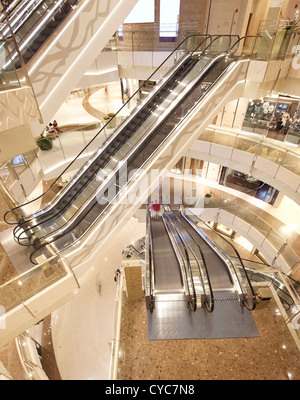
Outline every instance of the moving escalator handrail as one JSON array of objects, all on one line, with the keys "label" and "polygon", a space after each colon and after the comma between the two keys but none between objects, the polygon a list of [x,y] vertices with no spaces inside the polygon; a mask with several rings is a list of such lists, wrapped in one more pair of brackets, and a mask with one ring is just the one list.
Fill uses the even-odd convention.
[{"label": "moving escalator handrail", "polygon": [[[29,239],[27,245],[31,245],[32,243]],[[28,232],[31,228],[33,227],[29,228],[28,227]],[[203,42],[202,40],[201,44]],[[209,47],[208,45],[207,47]],[[22,244],[24,244],[23,242]],[[216,37],[216,39],[217,39],[217,38]],[[19,240],[19,239],[18,238],[18,240]]]},{"label": "moving escalator handrail", "polygon": [[[108,208],[111,206],[112,202],[116,200],[117,196],[115,196],[111,202],[101,212],[95,220],[90,223],[89,227],[73,241],[72,244],[67,244],[62,248],[58,249],[55,245],[55,250],[59,252],[67,249],[74,245],[79,243],[84,235],[91,231],[96,223],[104,213],[107,213]],[[181,124],[194,108],[199,104],[205,95],[206,95],[207,91],[205,91],[198,99],[193,106],[185,116],[178,122],[176,126],[175,125],[165,138],[162,143],[172,134],[173,130],[177,128],[177,126]],[[210,86],[210,88],[217,84],[223,76],[227,70],[227,65],[222,72],[218,76]],[[41,246],[37,247],[35,251],[31,255],[31,260],[33,260],[35,253],[43,247],[43,243]],[[231,74],[232,68],[228,69],[228,74]],[[145,159],[143,164],[140,168],[146,163],[148,159]],[[224,58],[223,54],[216,57],[220,57]],[[58,237],[49,242],[52,242],[60,237]],[[156,150],[160,148],[162,144],[160,144]],[[229,67],[231,64],[232,59],[229,63]],[[132,176],[130,180],[134,179]]]},{"label": "moving escalator handrail", "polygon": [[[30,216],[26,217],[20,213],[20,209],[30,204],[46,195],[56,185],[59,180],[79,158],[86,150],[90,144],[94,141],[107,126],[107,125],[111,123],[129,103],[142,89],[151,79],[162,67],[166,61],[170,59],[187,40],[192,37],[204,37],[203,42],[205,43],[209,39],[211,42],[211,35],[199,35],[195,34],[187,36],[184,40],[183,39],[180,43],[168,56],[155,70],[149,77],[133,94],[121,107],[115,114],[110,121],[106,123],[92,139],[88,143],[77,155],[68,165],[61,173],[42,194],[35,198],[23,204],[8,211],[4,215],[4,220],[7,224],[12,225],[16,224],[20,221],[9,222],[7,219],[8,214],[18,212],[20,219],[28,220],[32,218],[33,213]],[[59,195],[65,193],[70,185],[73,184],[77,177],[80,176],[80,172],[84,168],[86,168],[90,163],[89,159],[80,169],[74,176],[70,182],[59,192]],[[37,212],[47,211],[52,206],[53,200],[51,203],[42,209]],[[112,137],[116,137],[115,132],[114,131],[107,140],[108,142]],[[127,119],[121,124],[123,127],[127,120]],[[94,154],[98,153],[96,151]],[[55,200],[57,196],[53,199]]]},{"label": "moving escalator handrail", "polygon": [[[22,18],[20,23],[17,29],[10,29],[10,35],[6,38],[10,39],[13,35],[17,40],[18,49],[15,47],[12,55],[12,59],[18,58],[19,54],[18,50],[22,52],[27,49],[29,49],[36,37],[42,33],[44,28],[49,27],[49,23],[54,22],[57,15],[64,15],[64,19],[73,8],[69,2],[65,0],[61,0],[53,2],[42,0],[32,8],[26,17]],[[53,25],[52,28],[56,27],[62,21],[59,18],[57,25]],[[49,35],[48,31],[46,36],[44,35],[43,43]],[[77,0],[75,5],[81,0]],[[34,53],[33,51],[32,54],[29,58],[30,59]]]},{"label": "moving escalator handrail", "polygon": [[[204,292],[205,296],[205,300],[207,309],[210,312],[212,312],[214,308],[214,297],[211,283],[206,262],[205,257],[200,246],[196,241],[190,234],[189,236],[193,242],[200,254],[201,259],[202,263],[201,263],[191,247],[192,246],[189,246],[187,242],[186,242],[194,256],[197,261],[199,272],[202,282]],[[184,229],[180,221],[170,205],[167,206],[174,216],[178,221],[181,228]],[[207,290],[208,288],[208,294],[207,292],[206,288]],[[206,300],[209,299],[209,302]],[[203,266],[204,268],[201,267]]]},{"label": "moving escalator handrail", "polygon": [[[14,8],[18,7],[19,3],[22,3],[22,0],[15,0],[13,1],[12,1],[2,9],[0,16],[0,22],[2,22],[4,18],[5,20],[6,15],[10,15],[10,13],[14,11]],[[22,7],[22,4],[21,5]]]},{"label": "moving escalator handrail", "polygon": [[[131,145],[129,150],[126,150],[127,154],[123,154],[122,163],[117,163],[115,167],[109,172],[109,174],[96,190],[90,198],[86,200],[83,207],[79,208],[72,217],[68,220],[59,228],[43,236],[40,240],[40,245],[35,249],[38,250],[45,244],[51,243],[63,235],[72,225],[77,217],[84,214],[86,209],[95,201],[95,198],[100,198],[99,195],[107,186],[106,186],[110,179],[114,177],[116,172],[121,169],[123,164],[135,153],[136,149],[140,147],[145,141],[157,128],[160,125],[162,117],[167,116],[171,109],[177,106],[191,89],[212,67],[214,65],[223,59],[224,55],[223,54],[212,57],[202,69],[200,74],[196,75],[182,90],[179,95],[177,95],[176,99],[169,103],[168,106],[164,110],[162,115],[150,128],[146,130],[138,140],[133,147]],[[115,201],[119,193],[117,193],[111,201]],[[133,176],[131,176],[129,181],[133,180]],[[91,225],[95,223],[95,219]],[[96,218],[99,219],[100,215]],[[27,229],[30,231],[31,228]],[[159,145],[157,149],[161,146]]]},{"label": "moving escalator handrail", "polygon": [[[153,237],[151,223],[151,218],[149,210],[147,210],[147,227],[146,231],[148,236],[148,244],[149,270],[149,293],[146,293],[146,296],[149,296],[149,307],[151,312],[153,311],[154,305],[154,300],[155,278],[155,274],[153,258]],[[147,261],[147,256],[146,259]]]},{"label": "moving escalator handrail", "polygon": [[[250,310],[254,310],[256,306],[256,296],[252,285],[245,267],[241,257],[238,251],[235,246],[231,243],[219,233],[214,230],[207,224],[198,216],[189,209],[189,210],[193,216],[194,216],[202,223],[221,238],[233,249],[238,259],[242,269],[247,282],[247,285],[250,291],[251,292],[242,299],[242,300],[247,308]],[[215,242],[215,246],[219,248],[223,253],[223,251]],[[241,288],[243,288],[243,286],[241,282],[240,283]],[[240,277],[237,275],[238,280],[240,281]],[[248,297],[250,301],[250,304],[248,304]]]},{"label": "moving escalator handrail", "polygon": [[[35,224],[36,225],[32,225],[23,232],[19,231],[20,233],[20,239],[18,237],[20,244],[28,245],[28,246],[32,244],[30,237],[27,242],[27,240],[27,236],[26,238],[27,233],[32,233],[31,231],[34,227],[38,226],[38,222],[34,220]],[[61,234],[64,229],[65,231],[72,222],[72,218],[75,218],[82,211],[83,207],[81,209],[77,208],[73,208],[76,209],[73,216],[68,218],[70,218],[67,223],[65,220],[62,226],[61,224],[59,229],[55,229],[56,234]],[[84,204],[85,209],[93,200],[93,196],[98,195],[98,194],[102,189],[105,185],[104,181],[103,180],[100,187],[100,182],[97,188],[98,189],[93,188],[93,193],[88,194],[90,197]],[[208,58],[209,61],[207,63],[204,67],[202,66],[201,74],[203,74],[210,68],[212,64],[216,62],[216,59],[221,58],[223,57],[219,55],[218,54],[217,58],[215,57],[211,59]],[[109,179],[111,175],[115,173],[116,169],[117,169],[121,166],[117,164],[116,163],[111,172],[110,176],[105,176],[106,183]],[[149,132],[151,133],[155,128],[156,130],[156,125],[152,125],[151,130],[146,132],[145,130],[145,136],[142,136],[141,141],[143,141],[147,138],[146,133],[149,137]],[[177,97],[175,101],[168,103],[168,107],[174,107],[181,98]],[[54,235],[54,231],[53,229],[50,233],[46,233],[45,236],[50,235],[49,237]],[[197,76],[193,79],[196,79],[197,82],[201,76],[202,75],[195,75]],[[53,218],[54,216],[59,214],[59,210],[54,210],[58,212],[56,214],[51,216],[49,219]],[[124,152],[120,151],[123,155],[123,163],[125,159],[125,157]],[[189,90],[189,85],[187,85],[185,90]],[[134,150],[133,146],[131,150],[130,148],[130,152],[134,151]],[[43,219],[45,220],[41,223],[47,222],[47,219]],[[193,84],[194,80],[193,80],[189,83]],[[167,107],[165,112],[169,112]],[[112,160],[116,161],[112,156],[111,158]],[[25,239],[26,242],[21,242],[20,240],[24,241]],[[124,145],[128,146],[124,141]],[[127,159],[130,156],[126,155]],[[159,119],[156,124],[160,122]],[[22,238],[21,236],[22,234],[23,236]],[[129,153],[129,150],[125,150],[128,151]],[[183,90],[182,87],[181,90]],[[23,223],[26,224],[26,222]]]},{"label": "moving escalator handrail", "polygon": [[[27,221],[25,221],[19,224],[22,228],[22,225],[27,225],[27,226],[24,231],[20,231],[20,233],[25,237],[18,237],[18,239],[22,240],[26,240],[26,236],[28,232],[29,234],[31,230],[32,229],[38,226],[40,221],[36,220],[36,219],[42,212],[44,213],[50,207],[45,207],[45,208],[41,210],[35,214],[32,214],[32,216],[31,220]],[[51,209],[54,208],[55,212],[55,214],[50,216],[49,218],[43,219],[42,223],[46,222],[50,219],[58,215],[60,211],[59,208],[53,207],[57,204],[54,200],[51,205]],[[184,57],[177,67],[173,70],[174,75],[176,72],[180,67],[189,57],[188,55],[188,57]],[[90,196],[94,195],[96,191],[101,188],[97,187],[99,188],[94,189],[92,194],[90,192]],[[119,127],[115,132],[117,134],[122,129],[122,125],[120,129]],[[134,113],[130,115],[129,123],[133,117],[131,115],[135,116],[135,113]],[[104,148],[106,148],[110,142],[108,140],[105,144]],[[97,156],[98,156],[100,152],[100,155],[103,148],[100,148],[100,149],[97,154]],[[87,162],[92,164],[93,160],[93,159],[92,158]],[[158,84],[158,89],[153,93],[155,94],[158,90],[159,92],[160,87]],[[34,223],[29,226],[28,228],[28,223],[32,221]],[[26,245],[30,245],[30,243],[26,244],[27,243],[21,243],[20,240],[20,244]],[[152,95],[150,98],[144,105],[148,103],[148,101],[154,97]],[[82,173],[82,175],[85,171],[85,169],[81,169]],[[91,181],[88,186],[90,186],[93,181]],[[62,190],[61,195],[63,192]],[[17,232],[18,230],[14,231]],[[112,156],[111,159],[113,159]],[[66,204],[65,207],[67,206]]]},{"label": "moving escalator handrail", "polygon": [[[182,262],[178,261],[181,266],[181,270],[183,274],[183,278],[185,290],[186,293],[188,293],[188,297],[189,305],[192,311],[196,311],[197,307],[196,297],[196,291],[193,276],[190,260],[189,253],[188,255],[187,245],[184,239],[173,222],[164,208],[162,205],[163,211],[163,216],[162,218],[166,228],[169,237],[171,234],[179,249],[180,248],[178,242],[174,236],[172,231],[167,224],[166,227],[166,222],[163,217],[165,216],[171,226],[179,238],[181,246],[183,247],[185,256],[186,262],[184,261],[184,257],[182,254]],[[176,250],[175,252],[176,256],[177,254]],[[174,242],[171,240],[172,244]],[[181,255],[181,250],[180,253]]]},{"label": "moving escalator handrail", "polygon": [[[239,38],[227,51],[227,55],[231,55],[235,53],[238,49],[238,47],[236,47],[236,49],[233,53],[232,51],[239,42],[246,39],[251,38],[258,38],[262,36],[258,34],[259,35],[247,35],[240,37]],[[254,43],[251,52],[251,57],[252,57],[254,49],[255,41]]]},{"label": "moving escalator handrail", "polygon": [[[44,0],[40,0],[35,2],[30,1],[28,7],[24,1],[19,5],[18,9],[14,11],[14,15],[7,14],[7,11],[3,10],[3,22],[2,20],[3,25],[2,29],[4,37],[8,39],[12,37],[12,35],[16,35],[19,31],[33,14],[37,12],[37,8],[44,2]],[[47,5],[46,7],[43,7],[43,11],[45,12],[49,9]],[[38,12],[39,18],[42,18],[43,14],[42,16],[40,12]],[[17,27],[14,26],[18,23]]]},{"label": "moving escalator handrail", "polygon": [[[74,213],[71,217],[69,214],[68,220],[64,220],[63,224],[60,224],[59,229],[55,229],[56,233],[58,234],[62,232],[62,229],[67,229],[67,225],[71,223],[74,218],[82,211],[84,207],[88,207],[91,202],[93,202],[93,197],[99,194],[106,183],[109,179],[120,167],[120,166],[117,162],[110,172],[110,175],[105,176],[101,183],[100,180],[98,186],[96,182],[97,187],[92,186],[92,192],[89,193],[89,199],[86,200],[84,204],[82,203],[80,207],[74,207]],[[19,232],[19,236],[16,237],[19,243],[25,246],[29,246],[33,243],[32,238],[34,231],[33,229],[39,226],[39,222],[32,217],[33,225],[28,226],[28,222],[24,220],[25,230],[21,230],[15,229],[14,231],[15,233]],[[127,146],[127,150],[125,152],[121,149],[119,150],[122,155],[122,161],[124,162],[125,158],[128,158],[130,154],[134,149],[130,143],[131,138],[129,141],[123,143],[122,146]],[[55,214],[41,221],[42,224],[52,219],[60,214],[60,210],[57,208],[55,208]],[[145,132],[139,141],[142,141],[146,139],[146,132],[148,136],[156,127],[156,125],[159,121],[154,125],[152,126],[150,131]],[[209,62],[211,63],[215,61],[212,58],[205,67],[202,67],[202,72],[209,68]],[[92,179],[84,190],[88,190],[90,186],[94,185],[94,179]],[[45,233],[44,237],[48,235],[52,236],[54,231],[55,230],[51,230],[51,232]],[[175,102],[170,102],[169,105],[171,107],[181,98],[177,98]],[[110,156],[110,160],[114,160],[115,163],[117,161],[113,158],[116,156]],[[64,205],[65,210],[69,203]],[[128,144],[130,144],[130,150],[128,150]],[[134,138],[134,133],[131,137]],[[28,233],[30,235],[27,237]]]}]

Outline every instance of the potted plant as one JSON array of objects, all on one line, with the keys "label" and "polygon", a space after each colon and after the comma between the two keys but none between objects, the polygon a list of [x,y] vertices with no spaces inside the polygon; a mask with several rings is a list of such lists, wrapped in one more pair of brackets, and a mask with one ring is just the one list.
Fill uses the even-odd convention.
[{"label": "potted plant", "polygon": [[130,250],[126,249],[124,250],[123,250],[122,254],[127,258],[131,258],[132,256],[132,252]]},{"label": "potted plant", "polygon": [[113,113],[109,113],[103,118],[105,122],[111,121],[110,122],[108,126],[110,128],[114,128],[116,125],[116,120],[112,118],[116,115]]},{"label": "potted plant", "polygon": [[300,28],[299,24],[299,20],[294,20],[296,19],[291,20],[289,17],[286,22],[285,20],[286,26],[285,24],[284,30],[287,32],[291,32],[295,33],[299,32]]},{"label": "potted plant", "polygon": [[47,150],[52,149],[53,145],[52,140],[54,139],[50,138],[39,137],[36,141],[36,143],[42,151],[46,151]]},{"label": "potted plant", "polygon": [[211,196],[212,197],[210,193],[206,193],[205,195],[204,202],[205,204],[209,204],[210,200]]},{"label": "potted plant", "polygon": [[[299,20],[287,18],[286,22],[285,20],[285,25],[282,30],[278,32],[279,37],[278,38],[279,44],[278,57],[284,57],[289,47],[290,42],[293,34],[293,38],[298,33],[300,29],[299,24]],[[280,41],[281,39],[281,43],[280,45]]]}]

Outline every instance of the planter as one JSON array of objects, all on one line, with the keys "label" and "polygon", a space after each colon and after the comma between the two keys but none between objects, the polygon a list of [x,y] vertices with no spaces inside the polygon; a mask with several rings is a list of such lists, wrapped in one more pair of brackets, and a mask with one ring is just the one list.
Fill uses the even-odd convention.
[{"label": "planter", "polygon": [[116,127],[116,119],[114,118],[112,118],[116,115],[112,113],[108,113],[106,117],[104,117],[104,121],[105,123],[109,122],[107,126],[107,128],[112,129]]},{"label": "planter", "polygon": [[204,204],[207,205],[210,203],[211,194],[210,196],[210,194],[206,194],[204,198]]},{"label": "planter", "polygon": [[40,138],[36,140],[36,143],[42,151],[46,151],[52,149],[53,146],[52,139],[48,138]]}]

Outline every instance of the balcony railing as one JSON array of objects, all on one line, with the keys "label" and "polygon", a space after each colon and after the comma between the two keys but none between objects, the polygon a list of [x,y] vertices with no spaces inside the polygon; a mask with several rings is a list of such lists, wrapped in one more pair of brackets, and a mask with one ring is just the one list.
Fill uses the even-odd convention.
[{"label": "balcony railing", "polygon": [[0,39],[0,91],[3,91],[20,87],[20,83],[16,72],[14,64],[11,58],[10,52],[9,52],[7,43],[4,39]]}]

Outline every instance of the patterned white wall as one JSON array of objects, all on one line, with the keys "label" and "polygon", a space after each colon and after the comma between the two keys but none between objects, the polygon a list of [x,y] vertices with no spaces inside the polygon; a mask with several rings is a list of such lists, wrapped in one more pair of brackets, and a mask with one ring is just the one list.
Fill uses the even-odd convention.
[{"label": "patterned white wall", "polygon": [[[85,72],[104,47],[136,3],[138,0],[82,0],[74,11],[68,16],[66,21],[63,23],[43,46],[33,59],[28,64],[28,71],[40,108],[45,124],[48,123],[71,91],[80,80]],[[34,136],[40,133],[42,126],[33,126]]]},{"label": "patterned white wall", "polygon": [[14,128],[18,126],[27,124],[34,120],[38,120],[40,117],[39,111],[31,88],[29,87],[23,87],[12,90],[0,92],[0,131],[2,131]]}]

